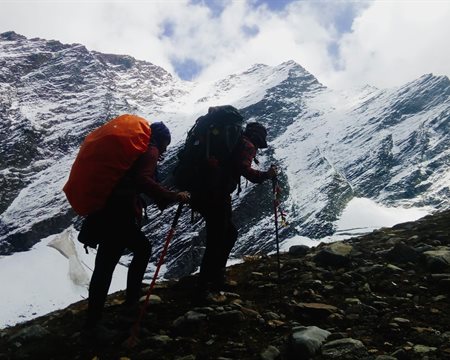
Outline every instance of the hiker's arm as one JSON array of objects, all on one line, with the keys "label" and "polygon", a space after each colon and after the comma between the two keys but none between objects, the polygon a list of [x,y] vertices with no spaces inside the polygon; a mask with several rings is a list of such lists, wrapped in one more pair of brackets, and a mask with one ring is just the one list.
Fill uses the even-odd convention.
[{"label": "hiker's arm", "polygon": [[177,192],[173,192],[162,186],[155,180],[156,167],[159,155],[157,148],[150,145],[148,150],[138,158],[136,165],[136,183],[138,187],[138,191],[152,198],[157,202],[172,202],[177,201]]},{"label": "hiker's arm", "polygon": [[267,172],[254,169],[251,167],[253,160],[256,155],[256,149],[252,146],[245,144],[242,152],[240,158],[240,174],[250,181],[254,183],[261,183],[267,179],[271,178],[271,174],[268,170]]}]

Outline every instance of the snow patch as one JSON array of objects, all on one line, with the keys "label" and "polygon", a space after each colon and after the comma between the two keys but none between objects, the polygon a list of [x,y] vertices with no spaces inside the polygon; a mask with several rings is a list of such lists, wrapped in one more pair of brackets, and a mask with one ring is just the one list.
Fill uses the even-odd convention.
[{"label": "snow patch", "polygon": [[[78,234],[72,227],[60,234],[53,235],[43,239],[27,252],[22,252],[0,258],[0,282],[2,286],[2,310],[0,314],[0,328],[14,325],[65,307],[88,297],[88,290],[85,282],[86,276],[90,278],[95,260],[95,251],[86,254],[81,244],[73,240]],[[115,292],[126,287],[127,267],[119,263],[115,270],[109,293]],[[59,248],[55,252],[55,246]]]}]

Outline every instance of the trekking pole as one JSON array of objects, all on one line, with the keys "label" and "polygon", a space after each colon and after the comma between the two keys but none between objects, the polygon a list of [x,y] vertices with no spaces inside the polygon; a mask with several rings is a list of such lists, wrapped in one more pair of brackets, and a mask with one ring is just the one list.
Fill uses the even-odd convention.
[{"label": "trekking pole", "polygon": [[[273,201],[274,210],[275,224],[276,245],[277,253],[277,263],[278,281],[279,287],[281,283],[281,267],[280,260],[279,241],[278,220],[278,201],[277,197],[279,189],[278,186],[278,180],[276,176],[272,178]],[[281,287],[280,289],[280,296],[281,294]]]},{"label": "trekking pole", "polygon": [[151,282],[143,305],[140,310],[139,316],[132,329],[130,338],[128,340],[128,347],[130,348],[135,346],[137,342],[137,338],[139,333],[140,328],[140,324],[147,308],[150,296],[156,282],[157,277],[167,252],[169,244],[174,235],[177,224],[182,212],[183,205],[181,202],[178,207],[170,229],[166,237],[163,249],[156,267],[155,273]]}]

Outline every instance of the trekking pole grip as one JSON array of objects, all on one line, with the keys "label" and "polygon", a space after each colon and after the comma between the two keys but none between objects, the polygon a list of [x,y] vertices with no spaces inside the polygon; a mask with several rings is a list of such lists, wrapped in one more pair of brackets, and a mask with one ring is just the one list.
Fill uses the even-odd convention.
[{"label": "trekking pole grip", "polygon": [[180,203],[177,208],[175,216],[172,223],[171,227],[173,230],[176,226],[178,222],[182,212],[183,205],[184,204]]},{"label": "trekking pole grip", "polygon": [[272,181],[272,189],[274,194],[276,193],[276,189],[278,182],[277,176],[275,176],[271,179]]}]

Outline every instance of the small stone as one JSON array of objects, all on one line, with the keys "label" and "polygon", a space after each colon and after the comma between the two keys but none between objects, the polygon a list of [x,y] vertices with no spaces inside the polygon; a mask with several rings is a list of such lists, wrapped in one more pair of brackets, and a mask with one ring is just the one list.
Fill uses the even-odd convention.
[{"label": "small stone", "polygon": [[166,345],[173,341],[174,340],[170,337],[166,335],[158,335],[151,337],[150,340],[155,343],[163,345]]},{"label": "small stone", "polygon": [[423,345],[418,344],[413,347],[413,351],[418,354],[424,354],[432,352],[434,352],[438,349],[435,347],[430,347]]},{"label": "small stone", "polygon": [[228,311],[220,313],[212,317],[212,320],[224,324],[231,324],[229,325],[235,324],[244,320],[245,318],[244,314],[241,311],[237,310],[230,310],[232,311]]},{"label": "small stone", "polygon": [[431,299],[435,302],[445,301],[447,298],[447,296],[443,295],[439,295],[434,297]]},{"label": "small stone", "polygon": [[175,358],[175,360],[195,360],[196,358],[196,356],[194,355],[188,355],[184,356]]},{"label": "small stone", "polygon": [[361,301],[359,299],[355,298],[346,298],[345,301],[345,303],[352,305],[357,305],[361,304]]},{"label": "small stone", "polygon": [[274,360],[280,357],[280,351],[274,346],[268,346],[268,348],[266,349],[260,354],[261,360]]},{"label": "small stone", "polygon": [[263,315],[264,319],[267,320],[279,320],[281,318],[280,315],[277,314],[273,312],[265,312]]},{"label": "small stone", "polygon": [[431,279],[436,280],[446,279],[450,279],[450,273],[433,273],[435,274],[431,274]]},{"label": "small stone", "polygon": [[405,360],[410,358],[407,353],[405,349],[402,348],[398,349],[390,355],[396,359],[402,360],[405,359]]},{"label": "small stone", "polygon": [[244,307],[240,307],[240,311],[245,315],[249,316],[250,317],[257,318],[261,316],[257,311],[249,308]]},{"label": "small stone", "polygon": [[336,333],[331,333],[327,339],[330,341],[346,338],[347,336],[347,334],[343,332],[334,332]]},{"label": "small stone", "polygon": [[267,323],[270,327],[275,328],[285,325],[285,322],[284,322],[280,320],[269,320]]},{"label": "small stone", "polygon": [[253,272],[250,274],[254,277],[261,278],[259,277],[264,277],[264,274],[260,272]]},{"label": "small stone", "polygon": [[182,316],[178,317],[175,321],[174,319],[173,325],[175,328],[179,328],[188,325],[196,324],[201,322],[207,319],[209,317],[205,314],[196,312],[191,310]]},{"label": "small stone", "polygon": [[205,320],[207,317],[207,315],[202,313],[198,313],[194,311],[188,311],[185,315],[185,319],[190,322],[197,322]]},{"label": "small stone", "polygon": [[390,270],[392,272],[403,272],[405,271],[401,268],[392,264],[388,264],[387,266],[386,264],[386,269]]},{"label": "small stone", "polygon": [[[151,294],[149,298],[148,303],[150,305],[154,305],[162,303],[162,299],[158,296],[153,294]],[[139,299],[140,302],[144,302],[146,300],[146,296],[144,296]]]},{"label": "small stone", "polygon": [[410,320],[404,318],[398,317],[397,317],[392,320],[398,324],[409,324],[410,322]]},{"label": "small stone", "polygon": [[321,303],[299,303],[294,306],[294,310],[301,315],[311,316],[313,318],[322,317],[326,317],[334,313],[336,313],[340,310],[338,308],[332,305],[325,304]]},{"label": "small stone", "polygon": [[346,319],[351,321],[355,321],[360,319],[360,315],[355,313],[351,314],[347,314],[345,317]]}]

